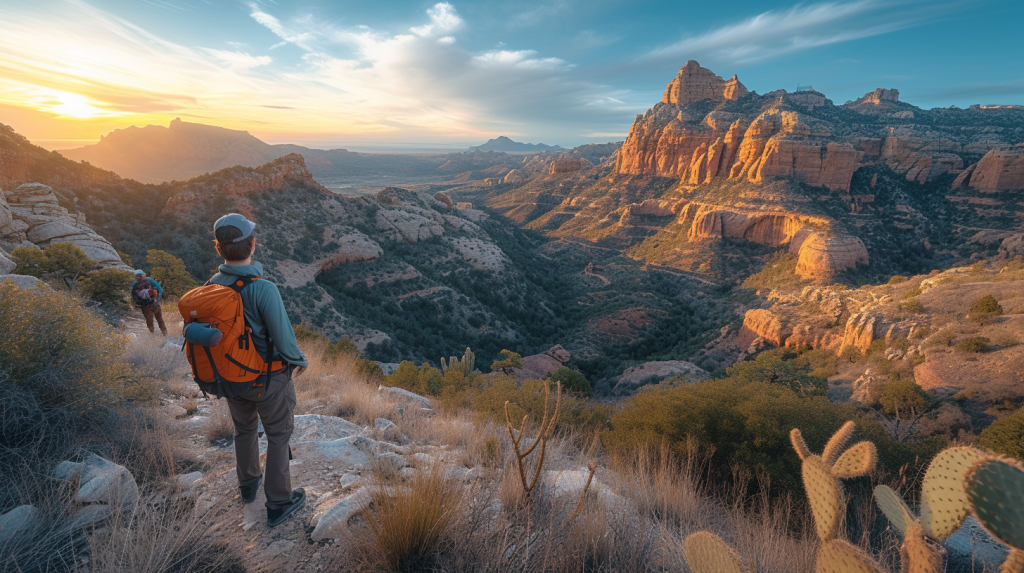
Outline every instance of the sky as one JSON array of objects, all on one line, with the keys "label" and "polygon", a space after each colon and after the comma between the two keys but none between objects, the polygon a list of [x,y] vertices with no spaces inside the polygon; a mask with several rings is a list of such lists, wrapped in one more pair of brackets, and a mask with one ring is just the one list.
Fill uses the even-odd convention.
[{"label": "sky", "polygon": [[1024,6],[1019,0],[859,0],[826,2],[641,0],[453,1],[247,0],[0,0],[0,120],[41,146],[58,149],[82,146],[115,129],[181,120],[246,130],[266,141],[299,143],[313,147],[454,149],[474,145],[503,134],[519,141],[566,145],[623,140],[635,116],[655,104],[680,67],[691,58],[725,78],[735,75],[750,89],[761,93],[810,85],[839,104],[879,87],[900,89],[901,100],[926,108],[985,104],[1024,104],[1024,62],[1019,42]]}]

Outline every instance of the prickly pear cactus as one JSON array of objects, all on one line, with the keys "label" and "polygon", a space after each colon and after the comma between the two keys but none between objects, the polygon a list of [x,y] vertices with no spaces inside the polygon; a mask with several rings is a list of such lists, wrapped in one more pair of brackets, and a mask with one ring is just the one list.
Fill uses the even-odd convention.
[{"label": "prickly pear cactus", "polygon": [[845,509],[842,488],[837,479],[832,476],[829,468],[817,455],[804,459],[802,475],[806,493],[814,518],[819,538],[824,541],[834,539],[838,532]]},{"label": "prickly pear cactus", "polygon": [[945,550],[927,539],[924,531],[920,523],[915,521],[906,531],[904,537],[904,542],[901,548],[901,553],[903,568],[903,573],[943,573],[944,569],[943,558]]},{"label": "prickly pear cactus", "polygon": [[964,478],[971,467],[978,461],[987,456],[984,451],[970,447],[953,447],[940,452],[932,461],[926,471],[922,485],[920,518],[921,524],[926,534],[933,539],[942,540],[960,528],[967,515],[968,507],[964,486]]},{"label": "prickly pear cactus", "polygon": [[849,478],[862,476],[868,474],[875,466],[877,462],[877,455],[875,445],[870,442],[864,441],[855,445],[844,453],[835,461],[831,472],[834,477],[839,478]]},{"label": "prickly pear cactus", "polygon": [[964,484],[967,498],[972,510],[986,530],[996,538],[1019,551],[1024,551],[1024,465],[1017,461],[1009,458],[993,456],[978,461],[968,470]]},{"label": "prickly pear cactus", "polygon": [[791,440],[794,448],[803,461],[802,468],[802,478],[815,521],[817,532],[821,540],[828,541],[836,538],[845,508],[842,486],[838,479],[864,475],[874,468],[877,457],[874,444],[863,441],[844,451],[855,429],[854,422],[847,422],[829,441],[822,456],[813,455],[808,448],[799,429],[792,429]]},{"label": "prickly pear cactus", "polygon": [[881,485],[874,488],[874,494],[876,502],[883,513],[893,525],[901,534],[905,534],[912,524],[917,523],[917,518],[912,513],[903,500],[896,492],[887,486]]},{"label": "prickly pear cactus", "polygon": [[684,548],[687,563],[694,573],[750,573],[751,569],[733,549],[719,537],[707,531],[702,531],[690,535],[685,541]]},{"label": "prickly pear cactus", "polygon": [[880,566],[867,554],[844,540],[838,539],[833,539],[824,543],[818,555],[815,571],[817,573],[882,573]]}]

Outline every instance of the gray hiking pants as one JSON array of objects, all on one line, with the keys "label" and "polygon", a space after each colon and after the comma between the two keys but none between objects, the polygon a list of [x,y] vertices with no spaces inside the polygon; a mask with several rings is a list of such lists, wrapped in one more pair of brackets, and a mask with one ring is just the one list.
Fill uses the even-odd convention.
[{"label": "gray hiking pants", "polygon": [[264,488],[268,510],[288,504],[292,490],[289,470],[290,450],[289,442],[293,428],[293,413],[296,402],[296,395],[291,376],[291,367],[271,375],[269,382],[263,387],[254,388],[234,397],[226,398],[235,428],[234,442],[237,466],[237,476],[240,485],[255,484],[261,475],[258,435],[258,421],[262,420],[268,443]]}]

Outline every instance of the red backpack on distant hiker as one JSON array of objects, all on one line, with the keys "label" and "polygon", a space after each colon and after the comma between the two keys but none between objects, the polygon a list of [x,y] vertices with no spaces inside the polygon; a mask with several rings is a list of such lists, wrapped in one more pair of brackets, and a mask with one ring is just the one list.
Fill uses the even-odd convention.
[{"label": "red backpack on distant hiker", "polygon": [[285,367],[282,362],[270,362],[273,352],[272,341],[268,338],[267,357],[261,356],[252,342],[252,330],[245,320],[241,295],[242,290],[261,278],[251,276],[240,278],[228,286],[207,283],[186,293],[177,304],[185,323],[183,334],[185,341],[183,349],[192,368],[193,377],[203,392],[217,397],[232,396],[255,387],[263,387],[265,382],[257,380],[264,374],[269,381],[270,373]]},{"label": "red backpack on distant hiker", "polygon": [[160,293],[154,289],[148,279],[142,280],[137,280],[131,292],[132,299],[137,306],[149,306],[157,302]]}]

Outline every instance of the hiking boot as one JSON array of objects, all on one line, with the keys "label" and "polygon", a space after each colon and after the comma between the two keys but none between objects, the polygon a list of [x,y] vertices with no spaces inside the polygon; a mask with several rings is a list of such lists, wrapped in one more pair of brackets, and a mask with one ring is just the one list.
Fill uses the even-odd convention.
[{"label": "hiking boot", "polygon": [[243,503],[248,504],[254,501],[258,493],[262,480],[262,475],[260,475],[255,481],[245,485],[240,485],[239,487]]},{"label": "hiking boot", "polygon": [[281,523],[297,510],[302,507],[306,498],[304,489],[300,488],[292,492],[289,502],[283,506],[275,508],[268,507],[267,511],[268,519],[268,526],[273,527]]}]

